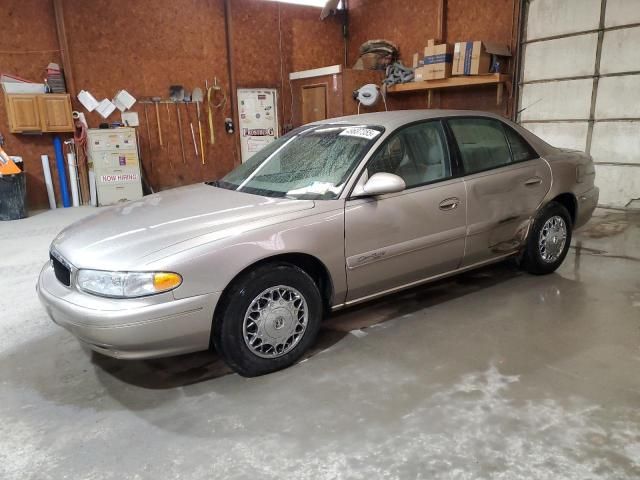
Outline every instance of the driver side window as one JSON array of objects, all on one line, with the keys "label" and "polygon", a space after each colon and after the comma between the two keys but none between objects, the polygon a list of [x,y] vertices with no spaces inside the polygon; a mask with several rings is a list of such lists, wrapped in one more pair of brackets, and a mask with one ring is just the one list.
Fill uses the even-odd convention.
[{"label": "driver side window", "polygon": [[430,121],[405,128],[392,135],[370,161],[367,167],[368,177],[381,172],[396,174],[404,180],[407,188],[415,187],[451,177],[451,166],[445,137],[440,121]]}]

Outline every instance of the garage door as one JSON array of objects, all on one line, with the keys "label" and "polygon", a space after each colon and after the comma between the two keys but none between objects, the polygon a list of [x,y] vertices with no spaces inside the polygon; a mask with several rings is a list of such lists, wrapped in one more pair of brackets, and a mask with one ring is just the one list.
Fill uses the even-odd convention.
[{"label": "garage door", "polygon": [[585,150],[593,156],[597,170],[597,183],[601,190],[600,202],[601,206],[640,208],[640,0],[530,0],[527,4],[522,50],[523,60],[520,76],[521,83],[518,120],[526,127],[555,146]]}]

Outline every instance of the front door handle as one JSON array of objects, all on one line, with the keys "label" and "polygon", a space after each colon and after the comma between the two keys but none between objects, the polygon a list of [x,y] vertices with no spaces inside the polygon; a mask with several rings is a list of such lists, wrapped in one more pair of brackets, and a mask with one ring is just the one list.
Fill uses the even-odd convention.
[{"label": "front door handle", "polygon": [[542,183],[542,179],[539,177],[535,177],[528,179],[524,184],[525,186],[530,187],[538,185]]},{"label": "front door handle", "polygon": [[442,210],[447,211],[455,209],[459,205],[460,201],[458,198],[454,197],[452,198],[448,198],[440,202],[439,207]]}]

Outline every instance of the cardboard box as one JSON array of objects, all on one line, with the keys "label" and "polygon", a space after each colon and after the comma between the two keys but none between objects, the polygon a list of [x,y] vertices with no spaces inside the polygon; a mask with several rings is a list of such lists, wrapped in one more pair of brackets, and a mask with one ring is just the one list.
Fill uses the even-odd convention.
[{"label": "cardboard box", "polygon": [[453,52],[453,46],[447,43],[436,45],[434,40],[429,40],[427,46],[424,50],[424,66],[426,70],[426,80],[444,79],[450,77],[452,72]]},{"label": "cardboard box", "polygon": [[491,42],[475,41],[469,41],[467,42],[458,42],[454,45],[452,75],[478,75],[492,73],[500,73],[492,70],[492,58],[502,69],[505,62],[503,57],[512,56],[508,46],[503,45]]},{"label": "cardboard box", "polygon": [[416,82],[423,81],[427,80],[427,67],[425,66],[421,66],[414,69],[414,81]]}]

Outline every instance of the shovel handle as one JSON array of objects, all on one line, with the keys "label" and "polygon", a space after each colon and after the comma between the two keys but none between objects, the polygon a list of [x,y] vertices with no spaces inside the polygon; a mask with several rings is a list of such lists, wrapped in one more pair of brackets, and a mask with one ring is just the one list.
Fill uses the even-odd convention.
[{"label": "shovel handle", "polygon": [[198,159],[199,155],[196,141],[195,136],[193,124],[194,123],[190,122],[190,127],[193,144],[194,148],[195,154],[196,159]]},{"label": "shovel handle", "polygon": [[184,146],[183,131],[181,116],[181,115],[178,103],[176,103],[176,107],[178,123],[179,131],[179,137],[180,141],[183,164],[186,164],[186,159]]},{"label": "shovel handle", "polygon": [[215,141],[214,128],[212,110],[210,106],[209,105],[208,113],[208,117],[209,127],[210,137],[209,141],[210,145],[214,145]]},{"label": "shovel handle", "polygon": [[199,118],[198,121],[198,126],[199,134],[200,148],[202,163],[204,166],[205,162],[205,157],[204,146],[202,130],[202,124]]},{"label": "shovel handle", "polygon": [[154,102],[156,111],[156,115],[158,132],[159,142],[160,146],[163,146],[162,132],[161,127],[159,109],[159,102],[155,101]]}]

